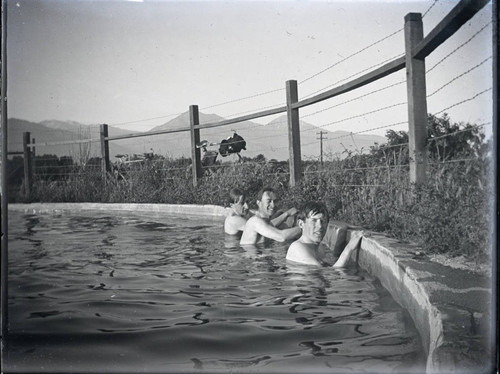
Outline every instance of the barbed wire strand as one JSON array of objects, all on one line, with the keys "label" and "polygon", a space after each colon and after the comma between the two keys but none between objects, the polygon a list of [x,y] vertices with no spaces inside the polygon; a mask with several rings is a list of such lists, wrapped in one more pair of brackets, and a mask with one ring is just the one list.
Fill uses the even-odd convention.
[{"label": "barbed wire strand", "polygon": [[185,113],[174,113],[176,114],[171,114],[160,116],[142,119],[124,122],[122,122],[110,124],[110,126],[122,126],[131,124],[135,124],[139,122],[143,122],[147,121],[160,119],[172,117],[176,117],[181,115]]},{"label": "barbed wire strand", "polygon": [[481,62],[466,71],[455,77],[449,81],[427,96],[427,98],[429,98],[444,88],[460,78],[461,78],[466,75],[478,68],[492,58],[492,56],[489,56]]},{"label": "barbed wire strand", "polygon": [[464,159],[458,159],[442,161],[441,162],[429,163],[429,165],[438,165],[455,163],[471,161],[476,161],[479,159],[475,158],[468,158]]},{"label": "barbed wire strand", "polygon": [[285,104],[287,103],[279,103],[281,104],[271,105],[267,106],[245,111],[232,114],[226,117],[230,119],[244,114],[257,112],[262,111],[268,109],[276,108],[287,105]]},{"label": "barbed wire strand", "polygon": [[[340,171],[357,171],[370,170],[391,169],[403,167],[409,167],[409,164],[403,164],[399,165],[385,165],[369,167],[349,168],[341,168]],[[312,170],[304,171],[304,174],[325,173],[334,172],[337,170],[322,169],[324,170]]]},{"label": "barbed wire strand", "polygon": [[218,107],[224,105],[249,99],[273,93],[278,92],[285,90],[285,88],[279,88],[281,89],[276,89],[265,92],[260,93],[245,97],[228,101],[217,104],[212,105],[207,107],[201,108],[201,110],[212,109],[210,108]]},{"label": "barbed wire strand", "polygon": [[398,122],[387,125],[380,126],[356,132],[351,132],[348,134],[332,138],[330,138],[331,140],[343,138],[347,137],[351,137],[351,136],[375,130],[377,130],[385,128],[392,127],[404,124],[408,124],[408,121],[400,121],[402,122]]},{"label": "barbed wire strand", "polygon": [[444,112],[447,110],[473,100],[484,93],[488,91],[492,90],[492,87],[489,88],[484,90],[476,94],[472,97],[459,102],[454,104],[439,111],[434,113],[436,115]]},{"label": "barbed wire strand", "polygon": [[431,10],[437,3],[440,0],[434,0],[434,1],[430,7],[423,13],[422,18],[423,19]]},{"label": "barbed wire strand", "polygon": [[358,72],[346,77],[331,84],[327,86],[302,97],[302,99],[310,97],[318,93],[326,90],[339,84],[340,83],[350,79],[362,73],[372,69],[375,67],[382,65],[387,62],[395,59],[399,57],[404,56],[404,52],[403,54],[399,54],[394,57],[392,57],[381,62],[359,71]]},{"label": "barbed wire strand", "polygon": [[333,64],[313,75],[299,82],[299,84],[302,84],[322,74],[336,66],[350,59],[355,56],[372,47],[380,43],[397,34],[402,31],[405,28],[401,28],[383,38],[382,38],[363,48],[357,51],[337,62]]},{"label": "barbed wire strand", "polygon": [[460,130],[455,131],[451,133],[445,134],[437,137],[433,137],[428,139],[428,143],[444,138],[450,137],[451,136],[455,136],[461,133],[462,133],[475,130],[485,126],[489,124],[491,124],[491,122],[488,122],[473,126],[472,127]]},{"label": "barbed wire strand", "polygon": [[[353,119],[361,117],[378,112],[389,109],[395,107],[407,104],[407,102],[403,102],[401,103],[393,104],[389,106],[378,108],[378,109],[367,112],[357,115],[349,117],[339,120],[327,123],[317,127],[321,128],[343,122]],[[307,129],[309,130],[304,130],[304,132],[309,131],[312,129]]]},{"label": "barbed wire strand", "polygon": [[345,101],[326,108],[317,111],[312,113],[304,114],[306,115],[301,115],[301,118],[303,118],[318,114],[319,113],[324,112],[348,103],[351,102],[364,98],[372,94],[394,87],[403,83],[406,83],[406,80],[404,80],[381,88],[367,93],[351,99]]},{"label": "barbed wire strand", "polygon": [[474,34],[466,41],[457,47],[452,51],[445,56],[430,68],[426,70],[426,75],[430,72],[459,50],[471,41],[479,34],[488,26],[493,22],[491,21],[486,24],[478,31]]}]

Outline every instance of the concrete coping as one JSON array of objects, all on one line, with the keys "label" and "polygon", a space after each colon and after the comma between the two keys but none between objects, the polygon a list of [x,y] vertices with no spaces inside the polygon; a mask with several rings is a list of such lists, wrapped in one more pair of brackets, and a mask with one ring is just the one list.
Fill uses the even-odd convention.
[{"label": "concrete coping", "polygon": [[[350,261],[359,266],[378,279],[397,302],[409,312],[421,337],[427,357],[426,373],[488,373],[494,368],[495,326],[491,318],[492,298],[492,287],[491,278],[471,271],[452,268],[432,261],[417,247],[377,233],[364,233],[359,250],[351,255]],[[151,212],[192,215],[219,218],[226,216],[228,210],[220,206],[210,205],[154,204],[48,203],[34,203],[32,204],[9,204],[9,210],[39,213],[86,210],[108,211]],[[337,254],[340,254],[354,232],[363,229],[338,221],[331,221],[323,242]]]},{"label": "concrete coping", "polygon": [[154,204],[132,203],[42,203],[33,203],[29,204],[9,204],[9,210],[36,213],[60,212],[88,210],[93,211],[116,211],[160,213],[171,214],[177,214],[208,217],[218,218],[227,216],[228,209],[221,206],[213,205],[196,205],[174,204]]},{"label": "concrete coping", "polygon": [[[492,291],[493,285],[490,277],[472,271],[457,269],[431,261],[418,246],[404,243],[380,234],[367,232],[362,239],[360,249],[351,255],[350,261],[355,263],[372,275],[378,278],[396,301],[409,312],[421,337],[424,349],[427,355],[426,373],[489,373],[494,367],[495,330],[492,315]],[[337,253],[341,252],[354,232],[361,229],[341,222],[330,222],[328,229],[323,242]]]}]

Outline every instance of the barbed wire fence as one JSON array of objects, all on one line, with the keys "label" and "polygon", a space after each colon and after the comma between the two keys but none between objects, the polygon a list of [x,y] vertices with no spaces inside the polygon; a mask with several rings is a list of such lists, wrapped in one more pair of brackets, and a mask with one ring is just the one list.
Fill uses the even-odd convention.
[{"label": "barbed wire fence", "polygon": [[[315,161],[319,160],[317,131],[328,131],[330,135],[342,124],[355,129],[364,121],[370,124],[367,128],[334,136],[328,136],[326,149],[332,159],[341,159],[348,156],[387,151],[392,148],[399,148],[399,156],[401,160],[409,156],[409,143],[388,146],[383,144],[357,145],[364,135],[384,130],[395,131],[408,128],[407,101],[402,100],[384,105],[378,105],[382,93],[392,92],[392,97],[406,97],[406,78],[403,70],[374,81],[370,84],[351,92],[335,96],[301,108],[301,120],[314,122],[315,126],[304,125],[300,132],[301,140],[300,147],[304,161]],[[229,115],[229,124],[208,117],[199,124],[203,140],[209,140],[215,153],[221,141],[236,132],[243,135],[249,146],[245,154],[247,163],[259,164],[261,160],[282,158],[274,155],[290,155],[288,135],[289,125],[288,120],[281,117],[287,110],[288,103],[283,98],[286,88],[278,88],[203,107],[203,112],[264,97],[273,97],[275,105],[257,106],[250,110]],[[111,174],[127,179],[125,174],[141,173],[138,166],[147,165],[167,180],[192,175],[192,161],[194,152],[190,144],[190,119],[188,113],[178,113],[113,124],[115,126],[141,125],[149,121],[173,118],[179,131],[174,133],[160,133],[149,136],[116,139],[110,134],[110,147],[116,147],[112,153],[120,156],[120,143],[125,146],[132,144],[143,152],[123,155],[116,160]],[[102,137],[98,137],[99,128],[95,127],[86,139],[81,140],[76,146],[68,140],[68,145],[73,144],[73,149],[68,152],[71,160],[50,156],[36,156],[32,165],[35,175],[45,180],[57,180],[62,175],[70,177],[76,175],[81,167],[98,173],[103,167],[101,153]],[[347,85],[404,58],[405,53],[400,53],[347,75],[301,97],[299,101],[307,101]],[[472,62],[446,80],[433,87],[426,99],[431,102],[442,103],[438,98],[457,85],[478,73],[483,74],[492,59],[492,55]],[[371,49],[404,36],[404,28],[396,30],[298,82],[302,87],[344,65],[354,58],[369,54]],[[472,21],[463,29],[471,35],[426,70],[426,77],[443,76],[434,72],[447,70],[446,63],[488,30],[491,21],[481,26]],[[491,91],[491,86],[432,111],[434,115],[444,114],[452,109],[476,102]],[[342,172],[377,171],[398,169],[408,171],[410,165],[402,163],[398,165],[388,163],[384,165],[351,167],[345,166]],[[217,162],[210,165],[201,165],[204,174],[228,167],[235,167],[236,157],[221,158],[219,154]],[[246,121],[257,112],[264,113],[268,116],[278,116],[269,127]],[[307,165],[303,172],[304,177],[324,174],[329,170],[316,166]],[[44,147],[50,152],[50,141],[38,141],[30,146],[39,150]],[[288,164],[281,163],[273,172],[290,175]],[[462,130],[450,134],[428,139],[428,144],[460,134]],[[378,183],[364,184],[348,183],[343,186],[358,187],[378,187]],[[439,0],[435,0],[423,14],[422,19],[431,13]],[[273,140],[273,145],[269,147],[262,146],[264,138]],[[478,129],[491,125],[490,121],[471,128]],[[166,149],[162,149],[163,144],[171,144],[174,136],[176,141]],[[442,161],[451,163],[467,161],[463,159]],[[350,140],[350,146],[344,146],[342,139]],[[253,130],[257,129],[265,135],[255,135]],[[171,123],[167,122],[164,127],[171,127]],[[462,131],[474,131],[469,128]]]}]

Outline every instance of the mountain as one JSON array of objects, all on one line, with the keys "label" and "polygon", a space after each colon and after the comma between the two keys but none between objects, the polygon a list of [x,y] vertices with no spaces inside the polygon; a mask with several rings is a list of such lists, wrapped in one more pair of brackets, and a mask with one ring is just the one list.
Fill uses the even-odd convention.
[{"label": "mountain", "polygon": [[[70,131],[76,134],[80,134],[85,135],[90,134],[92,138],[99,137],[100,131],[100,125],[93,124],[95,125],[82,124],[78,122],[72,121],[47,120],[40,122],[40,124],[51,129],[58,130],[63,130]],[[133,133],[138,133],[138,131],[125,130],[115,127],[108,125],[108,136],[116,136],[127,135]]]},{"label": "mountain", "polygon": [[[200,140],[206,140],[212,143],[218,143],[222,140],[232,136],[234,130],[247,141],[246,150],[241,152],[241,156],[254,157],[261,153],[268,159],[287,160],[289,156],[288,143],[288,129],[287,116],[283,115],[264,125],[249,121],[245,121],[234,124],[200,130]],[[318,159],[320,155],[319,131],[323,131],[323,150],[324,156],[345,157],[347,151],[362,153],[368,151],[370,147],[377,143],[381,144],[387,142],[384,137],[373,135],[352,134],[344,131],[336,131],[332,132],[319,128],[301,120],[300,122],[301,154],[303,159]],[[183,155],[190,158],[190,135],[188,131],[176,133],[166,134],[155,140],[151,140],[152,148],[162,154],[162,149],[167,154],[175,158]],[[178,128],[190,128],[189,113],[186,112],[172,120],[149,131],[157,131]],[[200,124],[214,123],[225,119],[215,114],[207,114],[199,112]],[[237,155],[231,155],[225,158],[219,157],[222,162],[231,162],[237,160]],[[208,148],[212,150],[217,150],[219,146],[216,145]]]},{"label": "mountain", "polygon": [[[100,142],[99,144],[100,129],[99,125],[86,125],[71,121],[45,121],[36,123],[14,118],[8,119],[8,152],[18,152],[23,151],[23,132],[30,132],[31,139],[35,139],[35,144],[38,144],[35,149],[36,155],[45,155],[70,156],[77,160],[81,157],[83,153],[89,152],[90,157],[96,156],[100,156]],[[122,146],[116,142],[110,142],[110,155],[128,153],[129,149]],[[82,140],[83,139],[93,139],[91,143],[69,144],[45,145],[42,143]],[[118,135],[129,134],[131,131],[125,131],[117,128],[109,127],[109,135]]]},{"label": "mountain", "polygon": [[[22,151],[22,133],[28,130],[38,145],[36,149],[36,155],[52,154],[76,157],[88,148],[88,143],[69,145],[60,145],[44,146],[40,143],[85,139],[93,139],[90,148],[91,156],[100,156],[99,125],[85,125],[72,121],[46,121],[35,123],[13,118],[8,120],[9,151]],[[234,134],[234,130],[247,142],[246,149],[241,152],[241,156],[252,157],[262,154],[268,159],[285,160],[289,159],[287,115],[283,115],[263,125],[250,121],[246,121],[224,126],[200,129],[200,139],[216,144],[207,148],[211,150],[218,150],[218,143]],[[190,129],[189,113],[186,112],[171,120],[144,133],[129,131],[109,126],[109,136],[117,136],[131,134],[141,134],[145,136],[110,141],[110,157],[113,162],[117,154],[140,154],[146,152],[151,152],[173,158],[184,157],[191,157],[191,146],[190,131],[185,131],[156,135],[148,135],[148,133],[173,129]],[[312,125],[304,121],[300,121],[301,154],[303,159],[319,159],[320,153],[319,131],[323,131],[323,153],[325,157],[344,157],[347,152],[365,152],[375,143],[385,143],[385,138],[380,136],[355,134],[343,131],[331,132]],[[225,119],[215,114],[208,114],[199,112],[200,124],[216,123]],[[236,155],[230,155],[226,157],[218,156],[222,162],[232,162],[238,159]]]}]

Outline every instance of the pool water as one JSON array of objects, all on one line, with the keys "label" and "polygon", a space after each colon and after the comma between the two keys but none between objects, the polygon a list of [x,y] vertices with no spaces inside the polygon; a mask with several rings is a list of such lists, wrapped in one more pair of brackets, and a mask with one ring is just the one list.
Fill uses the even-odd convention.
[{"label": "pool water", "polygon": [[408,315],[370,275],[354,266],[343,269],[298,267],[292,268],[285,266],[286,244],[278,244],[265,248],[242,249],[234,238],[223,235],[221,219],[151,214],[86,212],[37,215],[9,212],[9,339],[3,367],[6,372],[150,372],[323,373],[350,373],[423,372],[421,341]]}]

